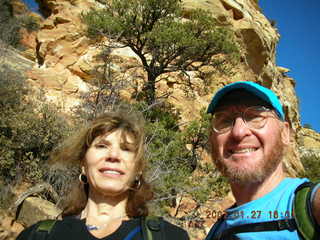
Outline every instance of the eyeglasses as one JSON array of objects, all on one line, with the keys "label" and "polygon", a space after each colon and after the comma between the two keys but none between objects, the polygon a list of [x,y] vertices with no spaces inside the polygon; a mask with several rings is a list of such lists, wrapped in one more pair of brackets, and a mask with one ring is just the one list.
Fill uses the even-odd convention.
[{"label": "eyeglasses", "polygon": [[269,115],[270,112],[274,113],[272,109],[267,108],[263,106],[254,106],[246,108],[243,112],[237,113],[230,113],[230,111],[223,111],[217,112],[213,114],[212,122],[213,130],[217,133],[222,134],[220,133],[225,133],[229,131],[233,128],[236,118],[240,116],[244,122],[247,127],[251,129],[260,129],[264,127],[267,121],[268,117],[275,117],[275,113],[274,115]]}]

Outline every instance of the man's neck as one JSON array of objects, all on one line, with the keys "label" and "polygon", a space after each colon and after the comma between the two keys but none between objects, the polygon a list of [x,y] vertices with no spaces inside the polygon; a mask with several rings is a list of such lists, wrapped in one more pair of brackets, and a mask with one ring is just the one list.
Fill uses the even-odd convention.
[{"label": "man's neck", "polygon": [[279,164],[278,168],[269,176],[262,182],[257,183],[255,182],[251,183],[249,182],[245,184],[230,183],[232,192],[236,200],[236,203],[238,206],[257,199],[262,197],[270,192],[277,187],[280,183],[285,177],[281,164]]}]

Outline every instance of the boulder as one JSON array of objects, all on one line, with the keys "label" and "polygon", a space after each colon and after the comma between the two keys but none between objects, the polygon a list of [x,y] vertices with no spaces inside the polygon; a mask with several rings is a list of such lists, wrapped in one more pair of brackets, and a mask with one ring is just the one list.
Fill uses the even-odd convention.
[{"label": "boulder", "polygon": [[27,197],[29,198],[25,199],[22,205],[17,218],[17,222],[27,227],[41,220],[48,219],[56,219],[61,212],[62,211],[58,208],[52,203],[46,200],[40,198],[34,197]]}]

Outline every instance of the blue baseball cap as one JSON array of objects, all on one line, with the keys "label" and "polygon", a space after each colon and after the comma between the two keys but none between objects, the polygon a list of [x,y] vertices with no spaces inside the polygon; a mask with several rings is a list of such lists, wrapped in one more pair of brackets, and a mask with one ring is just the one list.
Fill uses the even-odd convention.
[{"label": "blue baseball cap", "polygon": [[207,113],[214,113],[215,110],[221,99],[228,93],[233,90],[239,89],[243,89],[251,93],[257,97],[261,99],[272,106],[281,120],[285,120],[285,116],[284,114],[282,105],[278,98],[273,91],[258,84],[253,82],[247,81],[240,81],[238,82],[232,83],[225,86],[219,90],[217,92],[213,97],[208,107]]}]

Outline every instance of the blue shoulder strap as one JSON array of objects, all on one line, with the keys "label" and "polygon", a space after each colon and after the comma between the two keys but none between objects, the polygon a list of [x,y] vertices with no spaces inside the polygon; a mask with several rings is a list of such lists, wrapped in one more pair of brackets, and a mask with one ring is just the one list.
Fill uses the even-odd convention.
[{"label": "blue shoulder strap", "polygon": [[213,237],[216,231],[220,226],[224,220],[225,216],[226,215],[222,215],[211,228],[206,238],[205,239],[205,240],[209,240],[213,239]]},{"label": "blue shoulder strap", "polygon": [[137,233],[141,231],[141,226],[138,226],[132,230],[126,237],[124,240],[131,240]]}]

